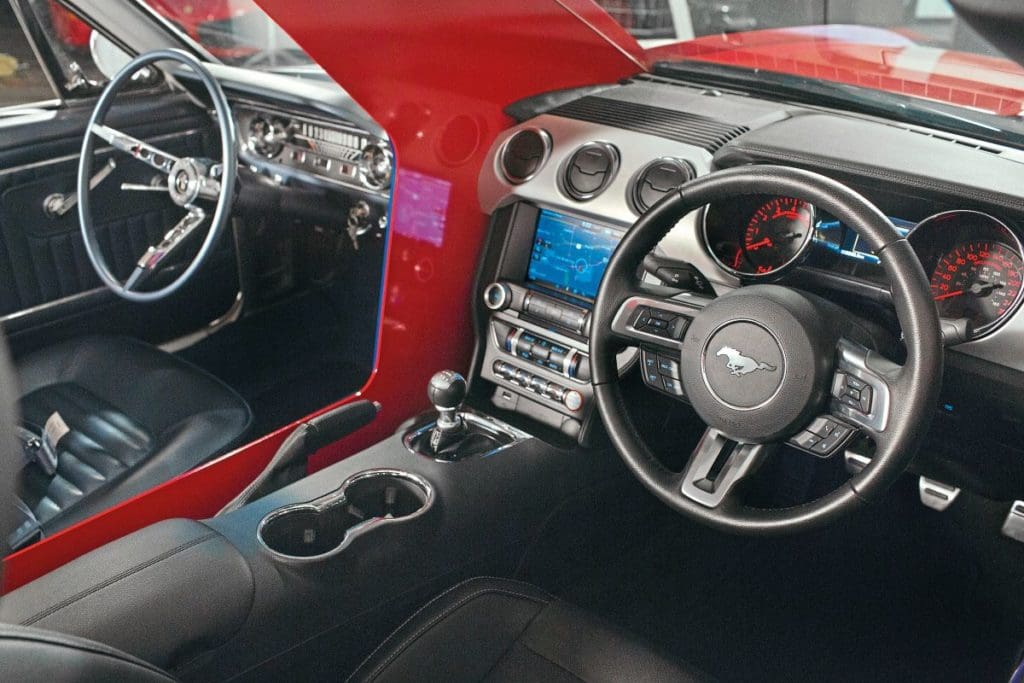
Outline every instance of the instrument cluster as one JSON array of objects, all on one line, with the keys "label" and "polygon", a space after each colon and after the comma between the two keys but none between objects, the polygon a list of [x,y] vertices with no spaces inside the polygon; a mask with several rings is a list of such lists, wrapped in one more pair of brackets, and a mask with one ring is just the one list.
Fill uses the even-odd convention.
[{"label": "instrument cluster", "polygon": [[[856,231],[801,199],[755,195],[725,204],[708,206],[703,217],[703,246],[721,269],[748,283],[778,279],[790,269],[802,265],[884,284],[886,279],[877,256],[865,246]],[[940,318],[964,321],[968,324],[973,339],[997,328],[1018,308],[1024,295],[1024,252],[1018,232],[1005,222],[984,212],[952,209],[915,222],[890,215],[890,219],[899,234],[906,236],[920,259],[930,284]]]},{"label": "instrument cluster", "polygon": [[393,157],[389,144],[357,128],[330,121],[244,104],[235,108],[241,140],[240,156],[242,160],[275,176],[285,177],[292,176],[379,193],[387,193],[393,173]]}]

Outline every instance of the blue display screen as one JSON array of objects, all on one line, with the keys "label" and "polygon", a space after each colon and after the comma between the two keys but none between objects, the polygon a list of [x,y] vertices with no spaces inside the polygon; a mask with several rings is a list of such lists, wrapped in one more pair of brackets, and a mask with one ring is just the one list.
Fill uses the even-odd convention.
[{"label": "blue display screen", "polygon": [[622,237],[621,231],[582,219],[542,209],[538,219],[527,276],[526,280],[586,299],[594,299],[611,255]]},{"label": "blue display screen", "polygon": [[[844,258],[876,265],[880,263],[879,257],[873,254],[857,232],[844,226],[841,222],[830,217],[822,217],[817,220],[814,227],[815,231],[814,241]],[[890,220],[901,237],[905,237],[916,224],[912,221],[890,216]]]}]

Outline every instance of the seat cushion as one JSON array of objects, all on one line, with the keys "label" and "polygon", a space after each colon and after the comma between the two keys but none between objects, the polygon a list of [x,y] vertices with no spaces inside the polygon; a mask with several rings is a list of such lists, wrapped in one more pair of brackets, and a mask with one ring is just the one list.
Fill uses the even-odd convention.
[{"label": "seat cushion", "polygon": [[196,467],[240,442],[252,419],[246,401],[219,380],[175,356],[138,341],[121,337],[93,336],[71,340],[28,355],[17,362],[23,423],[31,431],[40,435],[49,416],[58,411],[70,430],[59,442],[57,473],[50,477],[36,466],[24,468],[19,492],[49,534]]},{"label": "seat cushion", "polygon": [[469,682],[534,681],[571,682],[670,681],[677,682],[709,680],[702,673],[666,658],[633,635],[619,629],[528,584],[504,579],[478,578],[463,582],[429,603],[398,628],[351,676],[349,681],[428,681]]}]

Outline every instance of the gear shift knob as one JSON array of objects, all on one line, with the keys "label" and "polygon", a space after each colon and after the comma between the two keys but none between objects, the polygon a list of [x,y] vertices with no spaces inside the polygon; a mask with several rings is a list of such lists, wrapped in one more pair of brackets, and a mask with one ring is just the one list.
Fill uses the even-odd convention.
[{"label": "gear shift knob", "polygon": [[467,384],[465,380],[459,373],[449,370],[443,370],[433,375],[428,386],[428,397],[438,412],[444,414],[450,411],[456,411],[460,408],[467,393]]}]

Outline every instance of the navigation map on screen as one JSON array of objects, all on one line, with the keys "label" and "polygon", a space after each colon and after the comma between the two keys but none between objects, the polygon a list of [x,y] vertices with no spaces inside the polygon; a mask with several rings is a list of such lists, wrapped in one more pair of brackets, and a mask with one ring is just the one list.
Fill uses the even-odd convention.
[{"label": "navigation map on screen", "polygon": [[588,299],[594,299],[610,257],[622,236],[620,231],[581,219],[542,209],[538,219],[527,277],[528,280],[560,290],[569,294]]}]

